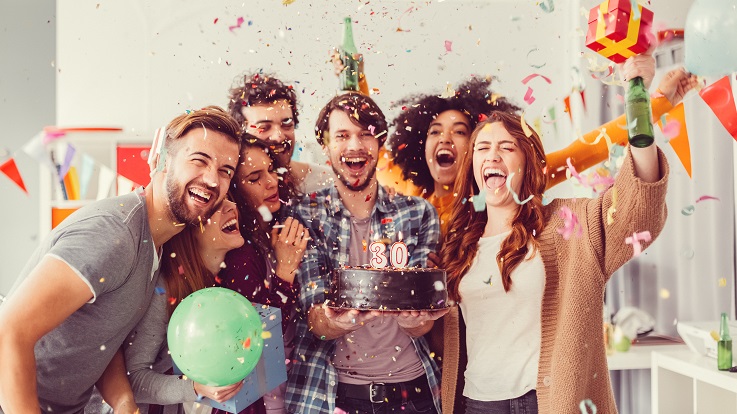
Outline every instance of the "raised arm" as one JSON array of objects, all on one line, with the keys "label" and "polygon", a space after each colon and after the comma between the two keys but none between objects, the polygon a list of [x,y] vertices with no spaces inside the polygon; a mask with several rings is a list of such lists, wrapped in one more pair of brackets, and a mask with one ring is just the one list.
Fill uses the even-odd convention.
[{"label": "raised arm", "polygon": [[39,413],[40,409],[36,385],[36,364],[34,348],[39,339],[58,326],[67,318],[86,303],[93,299],[93,293],[89,286],[79,277],[71,267],[59,259],[49,256],[45,256],[0,309],[0,324],[3,328],[0,337],[0,404],[6,413]]}]

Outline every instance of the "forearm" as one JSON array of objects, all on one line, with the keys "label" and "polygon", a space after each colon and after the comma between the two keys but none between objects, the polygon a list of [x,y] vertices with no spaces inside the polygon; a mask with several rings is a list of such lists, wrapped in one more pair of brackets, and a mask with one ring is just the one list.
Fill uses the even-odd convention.
[{"label": "forearm", "polygon": [[11,333],[5,332],[0,337],[0,385],[0,405],[5,413],[40,413],[36,384],[36,368],[33,344],[25,344]]},{"label": "forearm", "polygon": [[330,340],[339,338],[352,331],[350,330],[342,329],[336,326],[326,317],[324,309],[320,305],[315,305],[308,311],[308,321],[310,329],[314,335],[322,340]]},{"label": "forearm", "polygon": [[100,378],[95,384],[103,398],[111,407],[115,408],[123,405],[132,403],[134,400],[132,389],[127,377],[125,363],[122,349],[118,349]]},{"label": "forearm", "polygon": [[639,148],[630,146],[630,149],[633,161],[635,175],[643,181],[648,183],[652,183],[661,179],[660,170],[659,159],[656,145],[651,145],[645,148]]},{"label": "forearm", "polygon": [[[609,147],[607,141],[603,137],[598,143],[593,144],[604,129],[612,144],[627,145],[628,141],[627,130],[623,127],[626,123],[625,114],[621,116],[585,134],[582,141],[577,139],[565,148],[546,155],[546,173],[548,177],[547,188],[550,188],[566,180],[565,170],[567,166],[566,160],[570,157],[572,165],[580,172],[587,169],[609,158]],[[652,105],[653,118],[657,119],[672,108],[671,104],[664,96],[651,99]]]}]

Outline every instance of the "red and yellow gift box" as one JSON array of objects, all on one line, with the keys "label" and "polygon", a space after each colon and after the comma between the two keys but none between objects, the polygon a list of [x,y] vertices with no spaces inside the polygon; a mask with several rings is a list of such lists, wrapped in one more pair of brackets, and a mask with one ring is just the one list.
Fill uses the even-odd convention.
[{"label": "red and yellow gift box", "polygon": [[588,22],[588,30],[586,38],[586,46],[616,63],[623,63],[627,58],[647,51],[649,44],[648,34],[651,29],[653,18],[653,12],[637,4],[638,12],[633,12],[631,0],[606,0],[590,10]]}]

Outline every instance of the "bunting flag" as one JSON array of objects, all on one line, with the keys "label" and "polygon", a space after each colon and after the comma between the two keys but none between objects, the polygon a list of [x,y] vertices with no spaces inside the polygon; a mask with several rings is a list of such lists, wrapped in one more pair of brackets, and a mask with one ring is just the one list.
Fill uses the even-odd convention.
[{"label": "bunting flag", "polygon": [[80,198],[85,200],[89,185],[92,175],[94,171],[94,167],[95,163],[92,157],[85,153],[86,154],[82,154],[82,164],[80,170]]},{"label": "bunting flag", "polygon": [[716,82],[702,89],[699,94],[711,109],[728,132],[737,141],[737,109],[729,76],[725,76]]},{"label": "bunting flag", "polygon": [[117,196],[127,194],[131,192],[135,189],[136,184],[132,181],[118,173],[117,178]]},{"label": "bunting flag", "polygon": [[28,192],[25,186],[21,175],[18,169],[14,158],[10,158],[2,164],[0,166],[0,171],[6,175],[9,178],[28,195]]},{"label": "bunting flag", "polygon": [[74,156],[76,152],[76,148],[70,143],[67,143],[67,146],[63,163],[60,167],[59,174],[60,179],[64,178],[69,170]]},{"label": "bunting flag", "polygon": [[114,181],[116,176],[115,172],[109,168],[101,164],[100,171],[98,177],[98,191],[97,195],[96,200],[100,200],[108,197],[110,192],[110,188]]},{"label": "bunting flag", "polygon": [[52,161],[44,145],[45,135],[43,131],[32,138],[20,149],[43,166],[47,167],[52,172],[56,173],[57,171],[56,167]]},{"label": "bunting flag", "polygon": [[571,121],[572,122],[573,122],[572,117],[572,115],[570,103],[570,95],[566,97],[565,96],[564,101],[565,108],[564,111],[568,114]]},{"label": "bunting flag", "polygon": [[692,170],[690,144],[686,126],[684,106],[682,101],[662,117],[657,123],[663,133],[684,167],[690,178],[692,178]]}]

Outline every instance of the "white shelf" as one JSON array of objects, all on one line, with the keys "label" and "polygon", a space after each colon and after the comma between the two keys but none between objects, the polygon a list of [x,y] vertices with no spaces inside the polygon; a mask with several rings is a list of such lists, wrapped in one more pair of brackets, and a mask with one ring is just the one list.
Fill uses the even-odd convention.
[{"label": "white shelf", "polygon": [[689,350],[654,352],[652,356],[652,414],[669,413],[706,413],[737,414],[737,373],[717,370],[717,359],[699,355]]},{"label": "white shelf", "polygon": [[653,352],[676,351],[688,350],[687,345],[677,343],[672,344],[654,345],[632,345],[627,353],[617,352],[607,357],[608,365],[610,371],[617,370],[644,369],[651,369],[651,356]]}]

